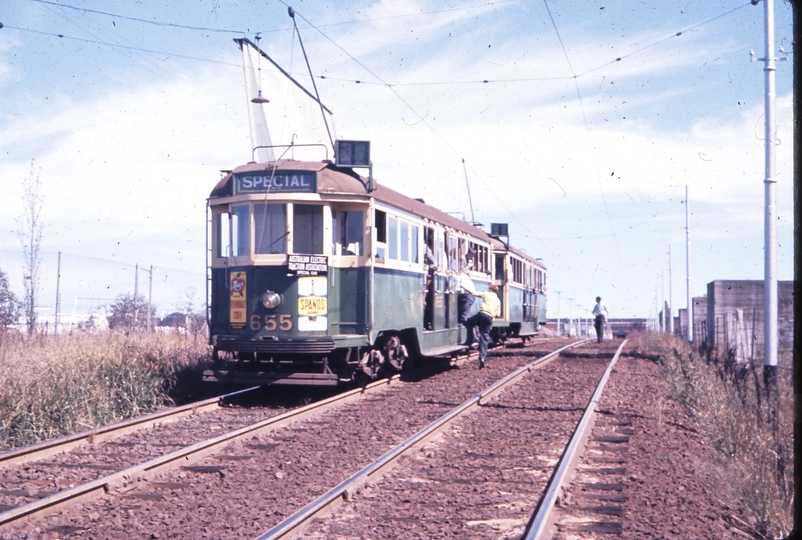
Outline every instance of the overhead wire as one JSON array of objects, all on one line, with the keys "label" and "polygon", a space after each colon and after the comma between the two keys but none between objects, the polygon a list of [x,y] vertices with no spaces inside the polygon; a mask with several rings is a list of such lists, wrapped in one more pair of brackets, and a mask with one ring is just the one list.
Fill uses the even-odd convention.
[{"label": "overhead wire", "polygon": [[599,187],[604,209],[610,229],[613,234],[613,241],[620,266],[622,264],[620,252],[618,245],[617,238],[613,229],[612,221],[607,203],[606,198],[598,169],[597,160],[590,133],[587,117],[585,112],[584,105],[577,77],[558,29],[548,4],[548,0],[544,0],[544,4],[558,39],[560,45],[572,74],[579,103],[586,134],[588,141],[588,145],[593,156],[592,162]]},{"label": "overhead wire", "polygon": [[[332,25],[314,25],[306,18],[299,14],[304,21],[379,81],[352,81],[358,84],[373,84],[387,86],[406,107],[410,110],[453,152],[461,157],[460,153],[434,129],[412,105],[393,89],[394,87],[405,86],[508,83],[566,79],[570,78],[574,80],[579,99],[586,131],[590,140],[589,129],[577,79],[642,52],[728,15],[752,4],[749,2],[740,6],[645,46],[637,50],[578,74],[574,70],[547,4],[544,0],[549,15],[572,73],[571,77],[530,77],[510,79],[482,79],[470,81],[430,81],[403,83],[390,83],[384,80],[324,33],[320,28]],[[43,0],[31,0],[39,3],[57,7],[71,9],[166,27],[182,28],[187,30],[232,33],[243,33],[247,31],[186,25],[149,20]],[[8,28],[88,43],[153,54],[168,54],[173,57],[195,60],[230,66],[241,67],[237,64],[190,56],[101,41],[78,38],[53,33],[5,25]],[[411,14],[402,14],[385,17],[369,18],[364,20],[379,20],[387,18],[407,17],[458,10],[475,9],[506,2],[497,2]],[[511,215],[528,230],[528,227],[504,203],[473,168],[469,162],[468,167]],[[596,174],[599,181],[606,214],[610,223],[610,217],[597,169]],[[351,81],[351,79],[320,75],[320,79]],[[349,22],[333,23],[333,25],[349,24]],[[283,0],[279,0],[284,6],[289,7]],[[542,238],[534,236],[542,242]]]},{"label": "overhead wire", "polygon": [[[436,137],[460,159],[464,159],[461,153],[448,142],[426,119],[425,115],[422,115],[391,86],[378,75],[351,54],[296,10],[295,13],[314,29],[319,32],[322,36],[340,50],[374,77],[390,89],[393,93]],[[473,168],[470,163],[465,162],[467,166],[475,174],[486,188],[501,205],[508,212],[520,222],[524,227],[528,228],[509,208],[506,204]],[[289,8],[290,6],[283,0],[278,0],[283,4]],[[548,246],[544,244],[545,248],[551,252]]]}]

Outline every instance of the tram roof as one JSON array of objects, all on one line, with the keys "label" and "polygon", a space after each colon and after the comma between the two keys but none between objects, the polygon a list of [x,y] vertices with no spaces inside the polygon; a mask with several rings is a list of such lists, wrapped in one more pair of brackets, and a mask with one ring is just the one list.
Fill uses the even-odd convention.
[{"label": "tram roof", "polygon": [[276,170],[316,171],[317,175],[317,190],[319,194],[351,194],[365,197],[372,196],[376,200],[412,213],[453,229],[464,231],[493,245],[495,250],[506,250],[541,267],[546,267],[543,263],[513,246],[508,246],[498,239],[491,236],[483,230],[471,224],[435,208],[417,199],[411,198],[374,181],[374,191],[367,193],[368,180],[347,167],[338,167],[330,161],[314,162],[306,162],[291,160],[280,160],[275,162],[263,163],[252,162],[238,167],[230,171],[220,180],[210,194],[210,200],[233,195],[234,174]]}]

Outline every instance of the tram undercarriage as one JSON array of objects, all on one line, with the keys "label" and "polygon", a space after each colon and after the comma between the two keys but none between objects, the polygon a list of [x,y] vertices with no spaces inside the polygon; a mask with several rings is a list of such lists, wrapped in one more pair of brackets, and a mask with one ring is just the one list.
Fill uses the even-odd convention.
[{"label": "tram undercarriage", "polygon": [[[355,381],[362,383],[412,369],[414,361],[398,336],[390,336],[378,341],[376,347],[357,347],[331,348],[326,354],[314,353],[296,353],[265,349],[261,343],[241,342],[232,350],[233,344],[226,344],[225,349],[215,346],[213,350],[214,368],[204,371],[203,380],[207,382],[223,382],[239,384],[329,386],[335,386]],[[296,344],[300,350],[304,345]]]}]

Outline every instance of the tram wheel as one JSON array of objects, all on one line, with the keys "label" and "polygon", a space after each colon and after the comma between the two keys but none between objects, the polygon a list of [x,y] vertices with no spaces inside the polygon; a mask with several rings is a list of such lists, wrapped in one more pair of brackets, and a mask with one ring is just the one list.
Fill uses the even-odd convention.
[{"label": "tram wheel", "polygon": [[409,364],[410,360],[406,347],[402,343],[398,336],[392,336],[387,342],[382,349],[387,359],[387,362],[394,371],[410,370]]}]

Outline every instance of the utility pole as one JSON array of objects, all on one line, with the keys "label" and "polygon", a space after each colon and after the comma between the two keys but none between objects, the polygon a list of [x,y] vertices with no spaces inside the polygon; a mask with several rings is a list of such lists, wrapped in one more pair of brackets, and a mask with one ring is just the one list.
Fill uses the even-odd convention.
[{"label": "utility pole", "polygon": [[153,274],[152,276],[153,269],[153,265],[150,265],[149,276],[149,289],[148,302],[147,325],[147,330],[149,334],[151,332],[152,322],[152,290]]},{"label": "utility pole", "polygon": [[570,338],[571,331],[573,327],[572,308],[573,298],[568,298],[569,302],[569,307],[568,328],[568,334]]},{"label": "utility pole", "polygon": [[57,342],[58,339],[59,314],[60,308],[60,276],[61,256],[61,252],[58,252],[57,274],[56,293],[55,309],[54,330],[54,337]]},{"label": "utility pole", "polygon": [[690,213],[689,208],[690,204],[689,202],[688,187],[686,184],[685,189],[686,221],[686,283],[687,305],[687,315],[688,319],[687,330],[687,338],[689,342],[693,343],[693,309],[691,291],[691,277],[690,270],[691,266],[690,259],[690,230],[689,219]]},{"label": "utility pole", "polygon": [[661,322],[660,320],[661,327],[661,331],[664,332],[667,330],[667,326],[665,294],[665,273],[664,269],[661,269]]},{"label": "utility pole", "polygon": [[560,326],[561,321],[560,316],[560,301],[561,291],[554,291],[556,292],[558,296],[557,315],[557,335],[559,336],[561,335]]},{"label": "utility pole", "polygon": [[[764,183],[765,195],[764,226],[764,380],[771,385],[775,384],[778,359],[778,332],[777,328],[778,308],[778,297],[776,267],[776,223],[777,219],[776,196],[776,180],[774,176],[774,145],[773,141],[775,128],[775,71],[774,42],[774,0],[764,0],[765,26],[765,57],[759,60],[764,61],[765,83],[765,179]],[[757,4],[758,0],[752,0],[753,5]]]},{"label": "utility pole", "polygon": [[138,313],[138,300],[137,302],[138,294],[138,262],[135,266],[135,280],[134,303],[134,315],[133,319],[134,327],[135,329],[137,325]]},{"label": "utility pole", "polygon": [[671,245],[669,242],[669,249],[668,253],[669,257],[669,313],[670,322],[669,320],[670,332],[673,336],[674,333],[674,328],[673,305],[672,278],[672,264],[671,249]]}]

